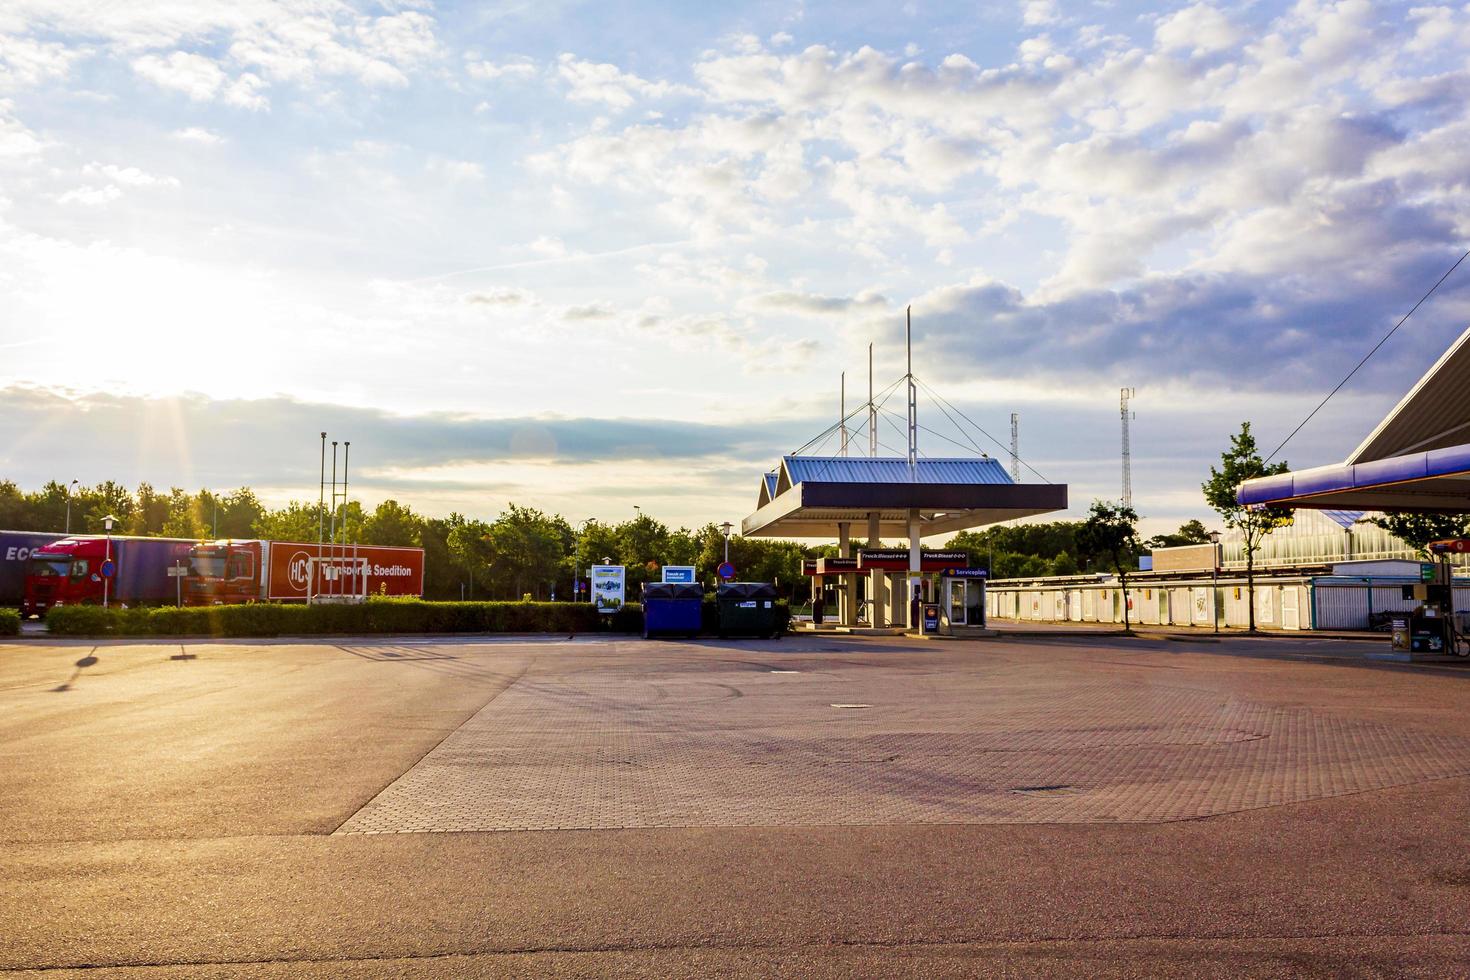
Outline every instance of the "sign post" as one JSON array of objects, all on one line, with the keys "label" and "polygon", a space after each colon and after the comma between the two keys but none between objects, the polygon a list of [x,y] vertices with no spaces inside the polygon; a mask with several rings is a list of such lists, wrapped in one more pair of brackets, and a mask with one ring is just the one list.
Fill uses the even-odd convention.
[{"label": "sign post", "polygon": [[736,570],[733,564],[728,561],[720,563],[717,569],[717,575],[722,579],[726,581],[733,580],[736,574]]},{"label": "sign post", "polygon": [[186,567],[176,561],[176,563],[167,569],[167,575],[176,579],[176,606],[181,608],[182,604],[181,594],[182,580],[187,571]]},{"label": "sign post", "polygon": [[696,566],[680,566],[664,565],[662,569],[662,583],[692,584],[696,582]]}]

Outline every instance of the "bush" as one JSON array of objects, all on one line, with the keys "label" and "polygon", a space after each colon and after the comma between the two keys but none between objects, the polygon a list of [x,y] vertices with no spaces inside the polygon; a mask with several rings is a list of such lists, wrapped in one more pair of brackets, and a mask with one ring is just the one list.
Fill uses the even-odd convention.
[{"label": "bush", "polygon": [[19,635],[21,619],[18,610],[7,608],[0,608],[0,636],[10,636]]},{"label": "bush", "polygon": [[431,602],[415,599],[371,599],[364,604],[348,605],[253,604],[209,607],[105,609],[97,606],[62,606],[53,608],[47,615],[48,630],[55,635],[185,636],[253,637],[316,634],[566,632],[641,632],[642,625],[641,607],[631,603],[610,617],[600,616],[591,604],[519,602]]}]

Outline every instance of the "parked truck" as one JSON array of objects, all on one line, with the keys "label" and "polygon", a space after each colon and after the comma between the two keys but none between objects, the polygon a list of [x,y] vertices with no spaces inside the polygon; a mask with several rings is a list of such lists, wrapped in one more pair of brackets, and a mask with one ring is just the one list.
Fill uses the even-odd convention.
[{"label": "parked truck", "polygon": [[[55,605],[102,604],[105,596],[108,602],[124,606],[173,603],[178,595],[178,585],[168,569],[187,564],[189,549],[198,542],[193,539],[117,536],[77,535],[64,537],[29,551],[21,610],[24,615],[43,615]],[[113,574],[109,579],[104,574],[104,563],[111,559]]]},{"label": "parked truck", "polygon": [[188,553],[188,568],[183,585],[185,604],[214,605],[264,601],[305,601],[311,596],[362,596],[367,595],[422,596],[424,581],[424,551],[420,548],[372,545],[339,545],[261,540],[227,539],[195,543]]},{"label": "parked truck", "polygon": [[66,537],[64,533],[27,531],[0,530],[0,608],[21,608],[25,594],[25,582],[29,559],[32,551]]}]

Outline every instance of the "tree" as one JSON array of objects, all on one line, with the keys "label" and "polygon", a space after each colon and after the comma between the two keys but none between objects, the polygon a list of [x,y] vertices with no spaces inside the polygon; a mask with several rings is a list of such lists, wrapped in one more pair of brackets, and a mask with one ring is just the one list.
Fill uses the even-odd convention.
[{"label": "tree", "polygon": [[361,531],[361,542],[367,544],[397,546],[420,546],[423,522],[409,507],[400,504],[395,500],[389,499],[381,502],[364,522]]},{"label": "tree", "polygon": [[1115,505],[1101,500],[1094,500],[1087,517],[1075,534],[1079,549],[1088,557],[1106,560],[1118,577],[1123,596],[1123,603],[1125,632],[1131,632],[1127,587],[1127,573],[1131,564],[1136,561],[1140,548],[1136,527],[1139,517],[1131,507],[1121,503]]},{"label": "tree", "polygon": [[1406,542],[1420,557],[1433,558],[1428,548],[1429,543],[1441,539],[1470,537],[1470,515],[1463,514],[1429,513],[1390,511],[1380,516],[1364,519],[1362,523],[1368,523],[1380,527]]},{"label": "tree", "polygon": [[1177,532],[1170,534],[1162,534],[1154,536],[1146,541],[1144,546],[1147,550],[1210,543],[1209,532],[1199,520],[1191,520],[1181,525]]},{"label": "tree", "polygon": [[307,504],[292,500],[285,508],[263,512],[256,520],[252,528],[254,536],[272,540],[304,542],[317,542],[319,535],[320,523],[318,506],[314,503]]},{"label": "tree", "polygon": [[1212,465],[1209,480],[1201,485],[1207,502],[1221,517],[1225,526],[1241,532],[1246,564],[1249,631],[1255,632],[1254,587],[1254,557],[1266,536],[1291,522],[1293,510],[1286,508],[1242,505],[1237,498],[1238,489],[1245,480],[1285,473],[1289,468],[1285,461],[1269,465],[1261,458],[1249,422],[1243,422],[1240,432],[1231,438],[1231,447],[1221,455],[1222,465],[1218,471]]}]

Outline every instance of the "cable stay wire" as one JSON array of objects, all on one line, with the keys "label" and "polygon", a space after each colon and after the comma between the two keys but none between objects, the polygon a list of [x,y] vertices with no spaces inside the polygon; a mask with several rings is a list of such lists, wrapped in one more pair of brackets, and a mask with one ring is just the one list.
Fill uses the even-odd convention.
[{"label": "cable stay wire", "polygon": [[[922,424],[917,424],[917,428],[935,437],[943,440],[967,452],[973,449],[978,452],[985,458],[992,458],[971,441],[968,446]],[[899,415],[896,411],[884,409],[885,413],[900,421],[907,422],[906,417]],[[965,434],[963,430],[959,430],[961,435]]]},{"label": "cable stay wire", "polygon": [[1470,250],[1467,250],[1414,305],[1378,342],[1358,363],[1276,448],[1266,459],[1265,463],[1270,463],[1276,456],[1311,420],[1332,397],[1339,392],[1367,362],[1394,334],[1437,290],[1462,263],[1470,256]]},{"label": "cable stay wire", "polygon": [[[845,424],[868,409],[866,401],[856,409],[823,430],[788,455],[801,455],[820,440],[831,433],[838,430]],[[899,378],[881,390],[890,396],[903,379]]]},{"label": "cable stay wire", "polygon": [[[915,382],[923,388],[935,400],[947,406],[979,432],[994,443],[1004,451],[1005,457],[1010,457],[1010,450],[1007,446],[976,423],[955,406],[946,400],[923,381],[915,377]],[[1017,461],[1038,477],[1044,483],[1052,483],[1029,463],[1017,456]]]},{"label": "cable stay wire", "polygon": [[[882,421],[887,421],[894,431],[896,435],[900,437],[905,444],[907,444],[907,432],[899,428],[898,424],[887,416],[893,416],[897,417],[897,413],[890,410],[884,410],[884,414],[880,417]],[[916,452],[919,457],[927,458],[927,454],[916,448]],[[895,454],[907,459],[907,448],[901,453]],[[908,420],[904,417],[905,426]]]}]

